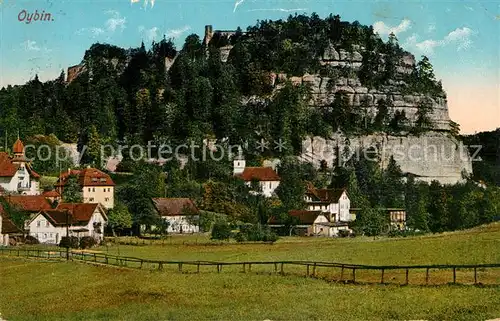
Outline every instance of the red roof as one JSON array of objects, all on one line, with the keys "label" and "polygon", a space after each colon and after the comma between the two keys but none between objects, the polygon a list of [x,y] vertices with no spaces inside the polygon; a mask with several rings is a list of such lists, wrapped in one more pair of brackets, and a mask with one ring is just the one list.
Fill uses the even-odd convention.
[{"label": "red roof", "polygon": [[41,194],[45,197],[60,197],[60,195],[57,191],[53,190],[51,191],[46,191]]},{"label": "red roof", "polygon": [[263,181],[280,181],[280,177],[277,174],[272,168],[273,167],[245,167],[244,171],[239,175],[237,175],[245,181],[250,181],[254,180]]},{"label": "red roof", "polygon": [[55,186],[64,186],[69,176],[73,175],[78,177],[78,183],[82,186],[115,186],[115,184],[109,175],[97,169],[93,168],[87,168],[82,170],[70,170],[72,171],[62,173],[58,181]]},{"label": "red roof", "polygon": [[315,201],[330,203],[337,203],[344,192],[346,192],[346,189],[317,189],[313,186],[309,184],[308,185],[308,189],[306,193],[306,195],[308,195],[315,199]]},{"label": "red roof", "polygon": [[192,214],[196,214],[200,212],[191,199],[187,198],[153,198],[152,200],[154,205],[160,216],[176,216],[189,214],[189,212],[186,213],[185,210],[191,211]]},{"label": "red roof", "polygon": [[8,203],[14,206],[19,206],[24,210],[30,212],[37,212],[42,210],[51,209],[51,205],[49,203],[43,195],[8,195],[3,197]]},{"label": "red roof", "polygon": [[14,144],[13,147],[13,153],[18,154],[24,153],[24,145],[20,139],[18,138]]},{"label": "red roof", "polygon": [[0,152],[0,177],[13,177],[15,174],[17,170],[17,165],[13,164],[7,152]]},{"label": "red roof", "polygon": [[[299,224],[308,225],[312,225],[317,218],[321,215],[325,216],[328,221],[329,219],[327,213],[320,211],[295,210],[289,211],[289,216],[298,218]],[[281,222],[274,216],[269,219],[268,223],[271,224],[278,224]]]},{"label": "red roof", "polygon": [[[60,203],[57,208],[58,211],[69,211],[72,215],[73,223],[87,223],[91,218],[99,204],[95,203]],[[106,220],[107,219],[102,210],[101,212]]]}]

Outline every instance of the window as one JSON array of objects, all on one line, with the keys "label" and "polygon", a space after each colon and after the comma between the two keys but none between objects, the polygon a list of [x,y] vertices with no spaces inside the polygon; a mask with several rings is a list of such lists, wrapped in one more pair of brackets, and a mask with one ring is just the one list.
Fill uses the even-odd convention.
[{"label": "window", "polygon": [[106,199],[105,197],[105,201],[108,202],[109,200],[108,196]]},{"label": "window", "polygon": [[91,190],[91,188],[88,188],[88,192],[92,191]]},{"label": "window", "polygon": [[41,227],[41,221],[37,221],[37,227]]},{"label": "window", "polygon": [[44,240],[45,239],[47,238],[47,234],[45,232],[43,235]]},{"label": "window", "polygon": [[46,221],[46,227],[49,227],[50,225],[48,221]]},{"label": "window", "polygon": [[271,186],[271,184],[273,183],[269,182],[269,189],[273,188]]},{"label": "window", "polygon": [[95,188],[92,188],[92,192],[95,192]]},{"label": "window", "polygon": [[108,192],[112,191],[111,190],[111,188],[108,188]]}]

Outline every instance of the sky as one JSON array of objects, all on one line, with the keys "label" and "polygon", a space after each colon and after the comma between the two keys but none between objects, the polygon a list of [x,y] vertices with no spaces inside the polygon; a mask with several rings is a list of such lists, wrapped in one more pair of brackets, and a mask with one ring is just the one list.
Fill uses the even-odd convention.
[{"label": "sky", "polygon": [[428,0],[412,1],[377,1],[355,0],[343,1],[301,0],[55,0],[21,1],[17,0],[0,0],[0,87],[12,84],[22,84],[37,75],[43,81],[55,78],[68,67],[80,63],[86,50],[95,42],[108,43],[126,48],[139,46],[142,40],[147,46],[154,40],[161,40],[164,36],[173,38],[179,48],[187,35],[195,32],[203,39],[204,25],[212,24],[214,29],[232,30],[240,26],[243,30],[261,20],[285,19],[291,14],[300,13],[310,14],[315,12],[322,18],[332,13],[341,15],[342,20],[357,21],[366,25],[372,25],[385,41],[390,32],[394,32],[401,46],[419,58],[425,54],[431,59],[437,79],[441,79],[448,96],[448,106],[451,119],[459,123],[463,134],[492,130],[500,127],[500,1],[432,1]]}]

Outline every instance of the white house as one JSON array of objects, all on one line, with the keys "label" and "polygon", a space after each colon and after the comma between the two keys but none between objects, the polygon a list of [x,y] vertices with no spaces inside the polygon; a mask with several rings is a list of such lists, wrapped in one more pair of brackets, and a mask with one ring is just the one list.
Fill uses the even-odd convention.
[{"label": "white house", "polygon": [[329,213],[332,222],[347,222],[351,221],[350,208],[350,201],[346,189],[318,189],[311,185],[309,185],[305,195],[305,200],[307,204],[307,210],[312,211],[320,210]]},{"label": "white house", "polygon": [[153,198],[152,200],[155,208],[158,213],[163,219],[169,223],[167,230],[167,233],[199,233],[199,226],[195,223],[199,218],[199,210],[189,198]]},{"label": "white house", "polygon": [[105,209],[110,209],[114,207],[114,190],[115,184],[109,175],[95,168],[86,168],[81,170],[69,170],[66,172],[62,173],[55,185],[59,195],[63,195],[64,187],[70,177],[72,176],[76,177],[81,189],[84,203],[100,203]]},{"label": "white house", "polygon": [[5,193],[16,193],[28,195],[40,195],[39,186],[39,181],[40,175],[33,170],[30,163],[26,160],[24,152],[24,146],[21,140],[18,138],[13,146],[13,154],[12,158],[7,152],[0,152],[0,189]]},{"label": "white house", "polygon": [[273,196],[276,189],[280,183],[280,178],[277,174],[272,167],[246,167],[246,161],[240,157],[237,157],[233,162],[233,175],[239,177],[244,180],[247,185],[251,186],[253,181],[258,182],[261,190],[262,195],[269,197]]},{"label": "white house", "polygon": [[104,230],[107,220],[104,208],[100,204],[78,203],[73,204],[67,203],[62,203],[56,209],[44,210],[35,215],[27,224],[30,235],[38,239],[39,243],[55,244],[59,244],[61,238],[67,236],[67,228],[69,231],[69,236],[74,236],[79,237],[90,236],[94,238],[99,242],[103,241],[104,234]]}]

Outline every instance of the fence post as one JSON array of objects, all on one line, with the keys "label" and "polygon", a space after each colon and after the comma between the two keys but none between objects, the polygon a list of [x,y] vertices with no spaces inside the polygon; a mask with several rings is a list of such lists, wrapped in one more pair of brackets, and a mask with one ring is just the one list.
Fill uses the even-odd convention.
[{"label": "fence post", "polygon": [[179,263],[178,266],[179,272],[183,273],[182,272],[182,263]]},{"label": "fence post", "polygon": [[353,283],[357,282],[355,280],[355,274],[356,270],[357,269],[353,268],[352,275],[353,279]]},{"label": "fence post", "polygon": [[341,274],[340,281],[343,281],[344,271],[344,265],[342,265],[341,268]]},{"label": "fence post", "polygon": [[277,272],[277,264],[275,261],[274,266],[274,270],[276,274]]},{"label": "fence post", "polygon": [[161,262],[159,262],[159,270],[162,270],[163,268],[163,263]]},{"label": "fence post", "polygon": [[385,283],[384,282],[384,269],[381,269],[381,284]]},{"label": "fence post", "polygon": [[474,284],[477,284],[477,267],[475,267],[474,270]]},{"label": "fence post", "polygon": [[143,267],[143,261],[141,258],[140,265],[140,269],[144,268]]},{"label": "fence post", "polygon": [[282,261],[281,266],[281,274],[284,275],[284,264]]},{"label": "fence post", "polygon": [[200,265],[198,262],[197,267],[197,273],[200,273]]},{"label": "fence post", "polygon": [[309,263],[308,265],[307,263],[307,269],[306,276],[309,277],[310,271],[309,273],[310,267]]},{"label": "fence post", "polygon": [[456,267],[453,267],[453,284],[457,283],[456,282]]},{"label": "fence post", "polygon": [[243,273],[246,273],[246,265],[247,264],[243,263]]},{"label": "fence post", "polygon": [[313,266],[313,277],[315,277],[316,273],[316,261]]},{"label": "fence post", "polygon": [[97,262],[96,252],[95,254],[94,252],[94,262]]},{"label": "fence post", "polygon": [[249,272],[251,272],[252,265],[253,264],[249,263]]},{"label": "fence post", "polygon": [[409,270],[407,267],[406,272],[406,277],[405,284],[408,285],[409,283]]},{"label": "fence post", "polygon": [[110,264],[108,262],[108,257],[106,254],[105,259],[106,264]]},{"label": "fence post", "polygon": [[427,268],[426,271],[426,284],[430,283],[429,282],[429,268]]}]

